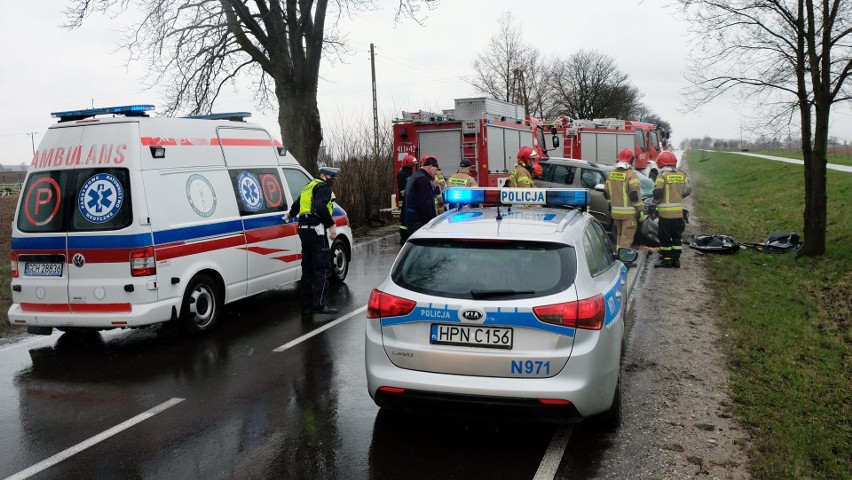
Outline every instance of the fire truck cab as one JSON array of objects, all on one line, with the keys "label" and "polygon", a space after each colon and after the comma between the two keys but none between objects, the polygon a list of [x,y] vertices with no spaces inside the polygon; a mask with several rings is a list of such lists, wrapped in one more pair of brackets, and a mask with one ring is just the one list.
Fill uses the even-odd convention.
[{"label": "fire truck cab", "polygon": [[655,160],[663,149],[663,144],[667,138],[667,133],[652,123],[616,119],[572,120],[563,116],[552,122],[543,122],[537,139],[547,152],[552,152],[557,156],[584,160],[604,165],[612,165],[616,163],[617,153],[624,148],[631,148],[636,154],[634,168],[654,180],[659,170]]}]

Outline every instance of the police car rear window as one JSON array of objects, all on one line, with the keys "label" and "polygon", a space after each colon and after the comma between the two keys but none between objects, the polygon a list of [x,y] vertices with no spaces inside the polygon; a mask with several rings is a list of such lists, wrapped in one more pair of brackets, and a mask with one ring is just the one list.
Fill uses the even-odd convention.
[{"label": "police car rear window", "polygon": [[502,241],[498,242],[420,239],[409,243],[404,250],[391,275],[393,282],[400,286],[419,293],[452,298],[495,300],[531,298],[555,294],[568,288],[573,284],[576,273],[576,254],[574,248],[568,245],[543,242]]}]

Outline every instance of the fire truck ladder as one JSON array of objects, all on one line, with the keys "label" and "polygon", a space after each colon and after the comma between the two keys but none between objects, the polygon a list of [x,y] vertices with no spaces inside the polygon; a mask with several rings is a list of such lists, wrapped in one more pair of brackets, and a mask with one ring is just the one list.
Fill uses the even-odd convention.
[{"label": "fire truck ladder", "polygon": [[462,158],[470,161],[472,165],[477,166],[478,149],[477,144],[476,137],[470,137],[474,139],[470,140],[465,139],[462,144]]}]

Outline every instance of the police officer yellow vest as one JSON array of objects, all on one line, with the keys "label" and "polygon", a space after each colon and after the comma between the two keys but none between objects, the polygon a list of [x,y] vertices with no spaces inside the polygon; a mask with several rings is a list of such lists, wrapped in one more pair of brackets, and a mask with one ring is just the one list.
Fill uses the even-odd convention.
[{"label": "police officer yellow vest", "polygon": [[[317,184],[323,181],[319,179],[314,179],[304,187],[300,195],[300,202],[299,215],[302,215],[312,213],[312,209],[311,209],[313,197],[313,191]],[[333,194],[327,206],[330,215],[333,215],[333,206],[332,202],[334,197]]]}]

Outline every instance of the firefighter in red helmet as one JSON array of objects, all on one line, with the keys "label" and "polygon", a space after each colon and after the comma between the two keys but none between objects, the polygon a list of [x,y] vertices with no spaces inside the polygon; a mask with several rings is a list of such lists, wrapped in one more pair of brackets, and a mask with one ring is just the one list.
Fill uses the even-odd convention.
[{"label": "firefighter in red helmet", "polygon": [[658,233],[660,244],[660,252],[661,260],[654,267],[671,268],[680,268],[680,258],[682,251],[682,236],[685,226],[683,199],[691,193],[691,187],[686,173],[677,169],[677,157],[670,151],[662,151],[658,157],[657,162],[661,170],[656,179],[653,195],[653,200],[656,205],[659,217],[658,224]]},{"label": "firefighter in red helmet", "polygon": [[401,204],[404,198],[407,179],[412,175],[414,167],[417,162],[416,156],[409,154],[402,159],[402,166],[398,173],[397,172],[398,201]]},{"label": "firefighter in red helmet", "polygon": [[637,229],[638,221],[645,215],[640,193],[640,181],[632,166],[635,156],[633,151],[627,147],[618,152],[616,167],[609,173],[605,186],[605,193],[610,203],[611,215],[617,230],[616,244],[618,249],[631,247]]},{"label": "firefighter in red helmet", "polygon": [[517,159],[517,164],[508,178],[507,185],[513,188],[530,188],[534,187],[532,176],[532,167],[534,160],[538,158],[538,155],[533,148],[526,146],[518,150]]}]

